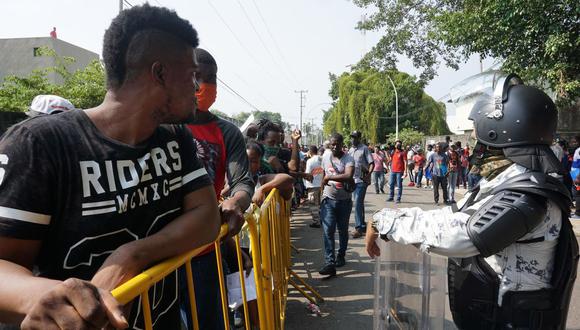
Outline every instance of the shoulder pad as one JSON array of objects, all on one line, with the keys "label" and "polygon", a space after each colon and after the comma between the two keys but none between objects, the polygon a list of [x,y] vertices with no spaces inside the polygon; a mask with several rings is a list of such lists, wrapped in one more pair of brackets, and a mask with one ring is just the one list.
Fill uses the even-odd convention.
[{"label": "shoulder pad", "polygon": [[517,191],[528,194],[538,195],[544,198],[549,199],[557,203],[561,208],[569,213],[569,209],[572,204],[572,199],[569,191],[561,181],[549,175],[539,172],[528,172],[510,178],[492,190],[490,194],[496,194],[503,190],[508,190]]},{"label": "shoulder pad", "polygon": [[491,198],[475,213],[467,220],[467,232],[469,237],[483,257],[487,257],[496,253],[515,242],[520,238],[529,232],[545,219],[547,211],[546,199],[534,194],[530,194],[505,189],[498,192]]}]

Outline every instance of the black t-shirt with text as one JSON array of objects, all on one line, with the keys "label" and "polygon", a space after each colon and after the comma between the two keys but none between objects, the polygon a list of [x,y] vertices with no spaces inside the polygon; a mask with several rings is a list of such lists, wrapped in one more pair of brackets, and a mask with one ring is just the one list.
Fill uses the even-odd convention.
[{"label": "black t-shirt with text", "polygon": [[[29,240],[42,240],[42,246],[35,264],[39,276],[61,280],[72,277],[90,280],[108,256],[118,247],[128,242],[150,236],[181,214],[184,195],[211,184],[206,171],[196,158],[191,135],[186,127],[174,125],[160,126],[149,139],[134,147],[112,140],[101,134],[84,112],[80,110],[61,114],[30,119],[11,127],[0,139],[0,236]],[[177,277],[173,274],[149,290],[155,328],[176,328],[178,324],[178,296]],[[130,328],[143,328],[139,300],[133,305],[140,310],[131,317]]]}]

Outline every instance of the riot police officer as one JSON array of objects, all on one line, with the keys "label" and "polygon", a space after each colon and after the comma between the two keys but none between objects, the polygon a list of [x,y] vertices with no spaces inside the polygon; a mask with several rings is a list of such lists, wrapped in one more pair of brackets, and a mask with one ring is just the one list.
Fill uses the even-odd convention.
[{"label": "riot police officer", "polygon": [[375,214],[366,236],[367,251],[371,258],[381,254],[376,242],[377,237],[403,244],[414,244],[424,251],[449,256],[448,269],[449,299],[454,321],[460,329],[564,329],[578,260],[578,244],[569,221],[571,197],[559,178],[564,171],[549,147],[557,127],[557,111],[551,99],[539,89],[525,85],[517,75],[509,75],[494,89],[494,95],[483,95],[474,106],[469,118],[474,122],[474,135],[477,139],[471,164],[480,168],[483,180],[458,203],[456,210],[449,207],[427,211],[418,208],[384,209]]}]

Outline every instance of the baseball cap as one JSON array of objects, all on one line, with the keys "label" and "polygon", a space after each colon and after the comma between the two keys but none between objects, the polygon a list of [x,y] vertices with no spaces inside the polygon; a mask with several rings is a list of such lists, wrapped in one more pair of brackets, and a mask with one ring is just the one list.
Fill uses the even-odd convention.
[{"label": "baseball cap", "polygon": [[354,131],[349,135],[352,137],[360,138],[361,137],[361,133],[360,132],[355,130],[356,131]]},{"label": "baseball cap", "polygon": [[30,117],[33,117],[41,115],[48,115],[68,111],[76,109],[71,102],[59,96],[53,95],[37,95],[33,100],[29,108],[29,111],[25,113]]}]

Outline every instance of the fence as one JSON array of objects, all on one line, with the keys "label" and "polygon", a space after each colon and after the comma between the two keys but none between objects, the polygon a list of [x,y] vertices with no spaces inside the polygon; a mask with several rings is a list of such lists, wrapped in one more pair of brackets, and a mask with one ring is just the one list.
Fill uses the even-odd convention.
[{"label": "fence", "polygon": [[[313,302],[317,300],[309,295],[304,288],[309,289],[319,301],[323,301],[322,297],[291,270],[290,217],[290,204],[279,196],[278,190],[273,189],[261,207],[253,205],[250,211],[245,214],[246,222],[241,233],[234,237],[239,270],[246,329],[251,329],[249,319],[249,311],[244,273],[242,264],[241,241],[249,239],[255,281],[259,323],[260,329],[283,329],[284,325],[287,296],[289,284],[296,288],[307,298]],[[141,306],[145,325],[145,329],[152,329],[151,313],[148,292],[151,287],[179,268],[184,266],[186,271],[189,298],[194,329],[199,329],[197,319],[197,312],[190,260],[206,248],[210,244],[169,259],[145,271],[113,290],[112,295],[122,304],[126,304],[140,296],[142,300]],[[221,259],[220,242],[227,232],[227,227],[223,224],[218,238],[214,243],[216,252],[225,329],[230,329],[229,324],[227,296]],[[296,281],[302,284],[305,288],[298,285]]]}]

